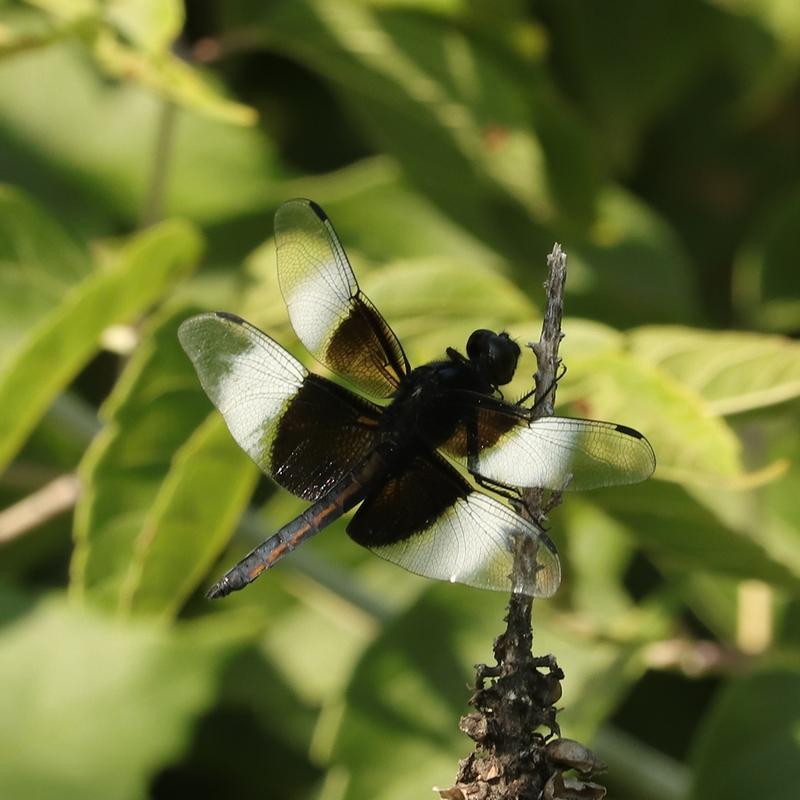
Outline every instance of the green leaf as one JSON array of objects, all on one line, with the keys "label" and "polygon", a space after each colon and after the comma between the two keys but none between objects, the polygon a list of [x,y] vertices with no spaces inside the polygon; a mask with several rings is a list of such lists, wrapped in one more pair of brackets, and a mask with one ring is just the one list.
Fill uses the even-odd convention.
[{"label": "green leaf", "polygon": [[77,26],[80,22],[84,40],[92,42],[95,56],[101,68],[116,78],[136,82],[179,104],[228,123],[251,126],[258,117],[253,108],[226,98],[196,69],[172,54],[170,47],[183,29],[184,9],[180,0],[112,0],[103,4],[95,0],[29,0],[60,22]]},{"label": "green leaf", "polygon": [[72,569],[73,590],[104,606],[116,607],[124,578],[133,560],[137,538],[176,452],[208,415],[209,406],[198,385],[193,370],[177,342],[177,325],[191,312],[180,310],[154,319],[101,412],[106,425],[87,452],[80,470],[84,491],[77,506],[75,520],[75,550]]},{"label": "green leaf", "polygon": [[258,115],[253,108],[225,98],[195,69],[169,52],[150,54],[129,46],[116,37],[111,30],[100,30],[95,42],[95,55],[102,68],[114,77],[138,83],[179,105],[221,121],[239,125],[254,125]]},{"label": "green leaf", "polygon": [[702,397],[709,412],[716,415],[730,414],[779,403],[800,395],[800,344],[787,338],[735,331],[715,332],[680,327],[655,326],[637,329],[629,334],[629,341],[634,354],[667,373]]},{"label": "green leaf", "polygon": [[[641,486],[593,493],[590,499],[612,513],[615,519],[627,525],[636,541],[663,567],[677,572],[703,570],[740,579],[756,578],[798,592],[800,573],[796,533],[789,531],[765,508],[757,506],[754,492],[744,492],[776,474],[773,465],[754,473],[744,472],[740,457],[741,446],[733,430],[709,406],[714,404],[698,393],[708,391],[709,386],[691,386],[693,371],[659,359],[659,342],[666,353],[673,351],[669,328],[662,337],[648,338],[640,349],[636,331],[631,337],[634,356],[618,352],[583,353],[576,347],[567,361],[570,368],[559,397],[573,403],[573,410],[582,416],[615,420],[641,430],[652,442],[658,462],[656,476],[683,484],[684,490],[652,480]],[[744,438],[757,441],[764,433],[752,434]],[[698,372],[704,365],[699,358],[693,363]],[[753,456],[765,460],[762,447]],[[724,385],[737,389],[734,380]],[[750,388],[744,380],[744,393]]]},{"label": "green leaf", "polygon": [[252,491],[257,472],[253,464],[237,446],[217,414],[208,415],[210,405],[177,338],[177,326],[192,312],[181,308],[156,320],[116,387],[103,412],[108,424],[88,452],[81,471],[86,489],[78,505],[75,524],[76,547],[72,572],[73,590],[93,602],[126,613],[170,614],[194,590],[230,535]]},{"label": "green leaf", "polygon": [[[16,6],[11,10],[6,3],[3,9],[3,18],[0,24],[0,60],[8,60],[9,57],[52,45],[64,37],[66,33],[71,32],[72,23],[54,20],[30,8]],[[81,20],[76,20],[75,27],[79,27],[83,24]]]},{"label": "green leaf", "polygon": [[441,208],[500,252],[526,264],[530,253],[545,250],[549,236],[542,236],[541,226],[562,215],[573,224],[591,217],[596,186],[587,139],[549,85],[538,65],[516,62],[507,52],[502,60],[477,37],[468,37],[442,19],[410,13],[374,11],[360,3],[337,0],[291,1],[267,9],[260,27],[267,45],[297,59],[332,83],[352,113],[382,150],[396,156],[413,184],[421,188]]},{"label": "green leaf", "polygon": [[597,626],[607,626],[611,620],[619,619],[633,604],[624,586],[624,577],[632,556],[634,544],[621,523],[590,502],[584,502],[580,496],[571,495],[553,516],[557,526],[553,534],[562,542],[562,527],[568,530],[567,548],[560,546],[562,558],[569,566],[564,565],[564,570],[569,572],[570,597],[572,606]]},{"label": "green leaf", "polygon": [[388,264],[366,276],[362,284],[370,297],[397,331],[415,365],[443,357],[448,345],[464,352],[468,336],[478,328],[502,329],[517,324],[524,324],[539,316],[539,312],[522,291],[495,269],[445,258],[429,258]]},{"label": "green leaf", "polygon": [[[92,233],[138,223],[152,172],[142,166],[151,163],[155,133],[163,110],[163,101],[134,83],[109,83],[75,43],[62,43],[0,62],[0,129],[4,131],[0,165],[24,184],[43,187],[40,196],[65,219]],[[275,185],[284,171],[277,161],[273,144],[255,129],[232,125],[183,110],[175,123],[164,206],[167,214],[186,216],[200,224],[252,215],[250,239],[255,244],[269,227],[266,215],[277,196],[286,197]],[[24,87],[37,85],[35,96]]]},{"label": "green leaf", "polygon": [[[378,627],[375,621],[342,598],[297,570],[297,558],[292,557],[281,572],[265,576],[260,582],[258,603],[268,602],[270,624],[261,641],[262,652],[270,657],[276,669],[291,688],[308,703],[317,707],[338,696],[350,678],[353,667],[364,647],[373,637]],[[297,600],[274,614],[275,604],[270,601],[278,591]],[[357,584],[358,576],[348,571],[344,576]],[[308,560],[308,552],[297,555]]]},{"label": "green leaf", "polygon": [[[435,256],[488,264],[500,262],[498,255],[467,230],[461,227],[423,195],[413,191],[404,179],[395,160],[386,156],[377,156],[359,161],[325,175],[306,177],[293,181],[288,189],[292,195],[312,198],[321,205],[334,223],[340,238],[348,250],[352,249],[379,263],[389,260]],[[274,273],[275,269],[274,257],[270,265]]]},{"label": "green leaf", "polygon": [[694,778],[689,800],[749,800],[760,797],[776,800],[795,800],[800,779],[800,672],[796,660],[793,666],[765,666],[753,674],[734,679],[720,694],[710,712],[703,722],[694,747],[691,760]]},{"label": "green leaf", "polygon": [[450,320],[450,325],[473,326],[481,317],[488,328],[499,323],[526,322],[540,313],[527,296],[514,284],[495,269],[445,257],[429,257],[425,259],[408,260],[385,265],[368,276],[365,282],[369,287],[370,296],[379,304],[383,314],[395,320],[417,320],[433,316],[442,321]]},{"label": "green leaf", "polygon": [[160,625],[123,626],[105,617],[71,607],[55,596],[0,629],[0,679],[4,688],[0,696],[0,795],[9,798],[37,798],[127,800],[146,796],[152,777],[187,750],[197,718],[214,702],[219,674],[224,662],[256,632],[252,622],[243,617],[193,623],[170,629]]},{"label": "green leaf", "polygon": [[110,0],[104,7],[105,18],[121,33],[126,40],[133,43],[142,50],[151,53],[165,53],[182,31],[185,15],[182,0]]},{"label": "green leaf", "polygon": [[[176,221],[160,224],[132,238],[109,265],[97,269],[80,280],[69,282],[69,287],[43,315],[39,301],[29,307],[29,315],[37,321],[12,343],[0,367],[0,467],[11,459],[53,399],[72,379],[95,351],[102,332],[110,325],[131,320],[159,299],[166,290],[191,270],[199,255],[200,241],[194,229],[186,223]],[[28,202],[13,194],[2,210],[1,229],[20,231],[8,219],[18,211],[32,223],[22,235],[8,236],[6,266],[13,269],[12,290],[0,296],[3,313],[16,317],[15,304],[25,306],[31,302],[25,298],[50,284],[50,291],[63,284],[65,272],[58,253],[27,248],[40,234],[52,243],[52,226],[39,227]],[[53,275],[51,279],[46,266],[48,253],[52,253]]]},{"label": "green leaf", "polygon": [[615,488],[592,493],[592,501],[596,502],[627,528],[636,543],[664,568],[679,575],[686,572],[707,571],[742,579],[757,578],[795,593],[800,592],[800,574],[777,558],[761,537],[757,518],[739,520],[739,527],[734,528],[698,501],[686,490],[674,484],[651,480],[635,487]]},{"label": "green leaf", "polygon": [[106,21],[127,40],[143,51],[152,52],[165,52],[179,35],[183,26],[185,14],[181,0],[27,0],[28,4],[37,7],[57,20],[69,23],[93,21],[96,25]]},{"label": "green leaf", "polygon": [[0,186],[0,303],[4,304],[0,318],[0,370],[6,367],[15,349],[21,346],[31,330],[43,322],[52,310],[74,286],[92,273],[92,265],[88,252],[71,239],[61,227],[23,194],[10,186]]},{"label": "green leaf", "polygon": [[597,215],[591,227],[565,238],[568,256],[567,305],[570,314],[594,319],[599,317],[619,327],[625,327],[646,322],[692,322],[699,316],[694,291],[694,270],[677,233],[666,219],[634,195],[618,186],[610,186],[599,193]]},{"label": "green leaf", "polygon": [[457,16],[462,14],[467,10],[468,4],[465,0],[365,0],[365,5],[381,8],[395,8],[403,10],[413,9],[426,12],[432,14],[436,14]]},{"label": "green leaf", "polygon": [[701,397],[666,373],[640,359],[622,352],[608,352],[582,358],[573,356],[568,363],[569,370],[561,386],[558,400],[571,403],[579,416],[609,420],[627,425],[641,431],[650,441],[656,453],[657,462],[656,477],[692,485],[735,486],[747,483],[749,479],[743,470],[740,458],[740,445],[733,431],[724,420],[713,415]]},{"label": "green leaf", "polygon": [[757,490],[753,513],[756,519],[760,536],[775,557],[800,574],[800,506],[797,501],[800,491],[800,441],[796,435],[800,422],[800,411],[795,403],[793,408],[787,409],[787,413],[773,419],[765,431],[758,432],[766,438],[769,457],[787,460],[788,468],[781,477]]},{"label": "green leaf", "polygon": [[134,556],[121,592],[120,604],[123,610],[138,613],[173,613],[198,585],[227,542],[249,500],[258,477],[257,469],[235,442],[219,416],[214,413],[175,454],[170,472],[160,489],[137,540]]},{"label": "green leaf", "polygon": [[101,4],[96,0],[26,0],[27,4],[38,8],[55,18],[71,23],[86,19],[98,17],[101,12]]}]

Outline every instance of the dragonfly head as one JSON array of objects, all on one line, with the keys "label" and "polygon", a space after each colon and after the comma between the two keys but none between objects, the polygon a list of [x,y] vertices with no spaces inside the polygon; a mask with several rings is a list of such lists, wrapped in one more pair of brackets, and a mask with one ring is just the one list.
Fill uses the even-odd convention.
[{"label": "dragonfly head", "polygon": [[490,385],[496,387],[509,383],[513,378],[521,351],[517,343],[505,332],[498,333],[485,329],[480,329],[473,332],[470,336],[467,343],[467,355],[469,359],[476,367],[482,378]]}]

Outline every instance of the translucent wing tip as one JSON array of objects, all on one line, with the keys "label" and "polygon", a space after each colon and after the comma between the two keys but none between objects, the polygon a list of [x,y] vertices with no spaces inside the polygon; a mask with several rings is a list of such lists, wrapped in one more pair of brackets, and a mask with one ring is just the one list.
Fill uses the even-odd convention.
[{"label": "translucent wing tip", "polygon": [[244,327],[246,323],[244,319],[233,313],[225,311],[215,311],[195,315],[183,321],[178,329],[177,334],[180,343],[186,353],[191,357],[197,352],[199,341],[198,336],[201,338],[207,334],[201,330],[209,323],[217,323],[220,319]]},{"label": "translucent wing tip", "polygon": [[655,453],[648,439],[639,431],[623,424],[616,424],[615,428],[619,432],[632,438],[639,441],[638,449],[641,459],[641,470],[639,480],[643,481],[651,477],[656,468],[656,458]]},{"label": "translucent wing tip", "polygon": [[292,216],[299,213],[304,213],[310,210],[320,221],[324,223],[328,221],[328,217],[324,210],[314,201],[306,198],[294,198],[282,203],[277,210],[275,214],[275,230],[284,229],[290,226]]},{"label": "translucent wing tip", "polygon": [[190,355],[194,349],[194,339],[198,324],[201,324],[214,314],[205,313],[190,317],[183,321],[178,328],[177,335],[180,343],[184,350]]}]

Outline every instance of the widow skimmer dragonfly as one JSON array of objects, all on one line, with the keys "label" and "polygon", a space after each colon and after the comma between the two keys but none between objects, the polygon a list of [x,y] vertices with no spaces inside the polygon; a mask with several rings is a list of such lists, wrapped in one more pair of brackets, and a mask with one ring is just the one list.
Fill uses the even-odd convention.
[{"label": "widow skimmer dragonfly", "polygon": [[[227,312],[204,313],[186,320],[179,329],[180,342],[194,364],[203,388],[222,415],[233,437],[264,473],[284,488],[312,504],[227,572],[207,593],[213,599],[244,587],[301,543],[358,505],[346,531],[357,543],[416,574],[496,590],[512,590],[533,596],[551,596],[561,582],[557,550],[546,534],[499,499],[475,489],[447,459],[460,463],[484,486],[512,492],[525,487],[585,489],[645,480],[656,467],[652,449],[641,433],[620,424],[548,416],[532,421],[529,409],[502,400],[498,389],[512,380],[521,348],[505,333],[477,330],[468,339],[465,356],[449,347],[444,359],[411,369],[399,340],[359,286],[334,228],[321,208],[310,200],[296,199],[282,204],[275,216],[278,277],[292,326],[301,342],[322,363],[365,395],[390,401],[384,407],[308,370],[278,343],[242,318]],[[537,562],[512,584],[513,553],[518,536],[528,540]]]}]

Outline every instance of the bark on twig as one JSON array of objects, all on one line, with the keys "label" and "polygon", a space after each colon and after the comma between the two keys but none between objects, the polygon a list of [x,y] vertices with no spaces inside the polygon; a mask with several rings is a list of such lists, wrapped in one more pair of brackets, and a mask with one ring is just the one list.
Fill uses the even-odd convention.
[{"label": "bark on twig", "polygon": [[[505,617],[506,629],[494,642],[495,666],[477,664],[474,693],[469,702],[474,711],[461,718],[460,729],[476,742],[475,750],[460,763],[456,784],[452,788],[439,790],[440,796],[449,800],[531,800],[578,797],[601,798],[606,793],[603,788],[586,780],[564,777],[564,770],[574,769],[584,774],[596,771],[601,765],[589,750],[576,742],[561,738],[554,705],[561,696],[561,680],[564,676],[553,655],[534,657],[531,617],[532,598],[512,592]],[[529,344],[537,359],[532,420],[553,414],[560,364],[559,351],[566,270],[566,255],[557,243],[548,257],[549,276],[545,285],[547,298],[541,336],[538,342]],[[560,502],[560,493],[533,489],[522,493],[517,510],[537,525],[543,525],[549,512]],[[535,556],[524,545],[515,552],[513,582],[529,568]]]}]

